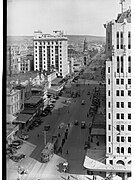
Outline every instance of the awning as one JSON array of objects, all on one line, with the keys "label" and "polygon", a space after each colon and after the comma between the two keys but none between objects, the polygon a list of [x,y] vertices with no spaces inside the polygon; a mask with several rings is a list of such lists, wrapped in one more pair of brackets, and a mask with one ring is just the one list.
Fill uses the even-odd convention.
[{"label": "awning", "polygon": [[131,172],[131,166],[117,165],[113,165],[107,164],[107,165],[100,162],[96,160],[92,159],[87,156],[85,156],[84,164],[83,166],[87,169],[89,169],[93,171],[97,171],[112,172]]},{"label": "awning", "polygon": [[91,136],[92,134],[93,136],[96,135],[100,136],[101,135],[106,135],[106,130],[104,129],[96,128],[92,128],[91,132]]},{"label": "awning", "polygon": [[22,123],[26,123],[31,120],[32,117],[33,119],[33,116],[29,114],[19,114],[18,117],[15,122]]}]

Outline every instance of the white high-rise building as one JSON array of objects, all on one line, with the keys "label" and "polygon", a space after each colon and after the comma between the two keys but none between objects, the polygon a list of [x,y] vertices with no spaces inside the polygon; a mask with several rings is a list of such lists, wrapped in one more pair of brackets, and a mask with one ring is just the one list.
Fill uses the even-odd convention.
[{"label": "white high-rise building", "polygon": [[116,20],[111,21],[105,25],[106,31],[106,53],[108,58],[106,62],[106,164],[110,164],[115,168],[112,172],[122,177],[122,179],[127,180],[131,175],[131,12],[130,7],[127,7],[127,10],[125,10],[124,2],[122,2],[122,12],[118,16]]},{"label": "white high-rise building", "polygon": [[67,41],[68,41],[67,37],[64,36],[62,31],[56,31],[52,32],[55,33],[52,35],[48,34],[44,34],[40,31],[36,31],[35,33],[34,40],[34,71],[40,71],[44,70],[46,71],[50,71],[53,69],[55,69],[58,73],[58,75],[63,77],[64,78],[68,73],[68,65],[67,46]]}]

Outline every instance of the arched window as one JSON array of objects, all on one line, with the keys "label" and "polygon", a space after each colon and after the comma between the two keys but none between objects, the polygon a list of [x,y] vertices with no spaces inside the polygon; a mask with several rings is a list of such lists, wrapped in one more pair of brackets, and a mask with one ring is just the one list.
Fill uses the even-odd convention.
[{"label": "arched window", "polygon": [[131,153],[131,147],[128,147],[128,153]]},{"label": "arched window", "polygon": [[119,164],[124,165],[124,162],[121,160],[119,160],[115,163]]},{"label": "arched window", "polygon": [[117,153],[120,153],[120,149],[121,148],[117,147]]},{"label": "arched window", "polygon": [[124,153],[124,147],[121,147],[121,153],[125,154]]}]

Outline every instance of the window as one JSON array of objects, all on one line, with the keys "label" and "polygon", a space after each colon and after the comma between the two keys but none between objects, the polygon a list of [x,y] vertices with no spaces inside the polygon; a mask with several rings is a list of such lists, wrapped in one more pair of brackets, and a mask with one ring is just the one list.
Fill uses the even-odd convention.
[{"label": "window", "polygon": [[128,59],[128,73],[131,73],[131,56],[129,56]]},{"label": "window", "polygon": [[122,112],[121,117],[121,119],[124,119],[124,114]]},{"label": "window", "polygon": [[124,79],[121,79],[121,85],[124,85]]},{"label": "window", "polygon": [[117,131],[120,131],[120,125],[117,125],[116,127]]},{"label": "window", "polygon": [[128,96],[131,96],[131,90],[128,90]]},{"label": "window", "polygon": [[121,142],[124,142],[124,136],[121,137]]},{"label": "window", "polygon": [[117,102],[116,103],[116,107],[119,108],[119,104],[121,103]]},{"label": "window", "polygon": [[119,96],[119,90],[116,90],[116,96]]},{"label": "window", "polygon": [[111,125],[108,125],[108,130],[111,130]]},{"label": "window", "polygon": [[119,79],[116,79],[116,84],[119,85]]},{"label": "window", "polygon": [[128,119],[131,119],[131,114],[128,114]]},{"label": "window", "polygon": [[110,143],[111,141],[111,136],[108,137],[109,141]]},{"label": "window", "polygon": [[119,142],[120,142],[120,137],[118,135],[116,141]]},{"label": "window", "polygon": [[121,73],[125,72],[124,71],[124,65],[123,60],[123,56],[121,56]]},{"label": "window", "polygon": [[110,113],[108,113],[108,119],[110,119]]},{"label": "window", "polygon": [[124,90],[121,90],[121,96],[124,96]]},{"label": "window", "polygon": [[121,102],[121,108],[124,108],[124,102]]},{"label": "window", "polygon": [[124,131],[124,125],[121,125],[121,131]]},{"label": "window", "polygon": [[62,64],[62,61],[60,61],[60,64]]},{"label": "window", "polygon": [[110,102],[108,102],[108,106],[110,109]]},{"label": "window", "polygon": [[111,153],[111,147],[109,147],[109,153]]},{"label": "window", "polygon": [[121,148],[117,147],[117,153],[120,153],[120,149]]},{"label": "window", "polygon": [[131,153],[131,147],[128,147],[128,153]]},{"label": "window", "polygon": [[131,125],[128,125],[128,131],[131,131]]},{"label": "window", "polygon": [[110,164],[113,165],[113,160],[109,160]]},{"label": "window", "polygon": [[128,79],[128,84],[131,85],[131,79]]},{"label": "window", "polygon": [[120,119],[120,114],[118,113],[116,113],[116,119]]},{"label": "window", "polygon": [[128,137],[128,142],[131,142],[131,137]]},{"label": "window", "polygon": [[118,31],[116,35],[117,39],[117,49],[119,49],[119,33]]},{"label": "window", "polygon": [[123,32],[120,33],[121,39],[121,49],[123,49]]},{"label": "window", "polygon": [[124,147],[121,147],[121,153],[125,154],[124,153]]},{"label": "window", "polygon": [[131,102],[128,102],[128,108],[131,108]]},{"label": "window", "polygon": [[110,96],[110,90],[108,90],[108,96]]},{"label": "window", "polygon": [[119,73],[119,67],[120,69],[119,64],[119,56],[117,56],[117,73]]},{"label": "window", "polygon": [[131,32],[128,32],[128,49],[131,49]]},{"label": "window", "polygon": [[110,73],[110,67],[108,67],[108,73]]}]

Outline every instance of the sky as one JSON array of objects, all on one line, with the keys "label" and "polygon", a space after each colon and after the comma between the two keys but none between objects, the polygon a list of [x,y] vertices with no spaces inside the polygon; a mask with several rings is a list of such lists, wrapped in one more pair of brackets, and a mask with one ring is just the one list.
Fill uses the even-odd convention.
[{"label": "sky", "polygon": [[51,34],[53,30],[63,30],[64,34],[75,35],[86,35],[101,36],[105,36],[105,30],[103,26],[106,22],[116,18],[121,9],[119,4],[120,0],[7,0],[7,35],[33,35],[35,30],[40,30],[44,33],[49,33]]}]

